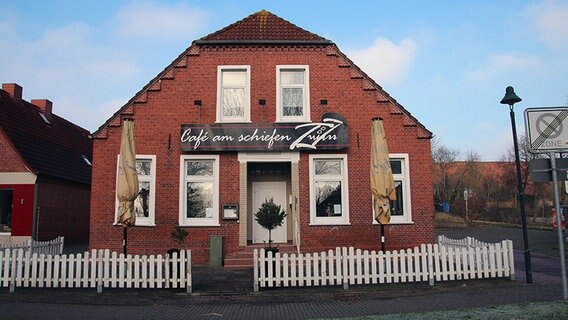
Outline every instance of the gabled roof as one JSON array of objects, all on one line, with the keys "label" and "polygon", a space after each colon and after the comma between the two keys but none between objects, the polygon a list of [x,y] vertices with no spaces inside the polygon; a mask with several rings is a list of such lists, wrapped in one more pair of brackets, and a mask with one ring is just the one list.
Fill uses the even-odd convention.
[{"label": "gabled roof", "polygon": [[92,160],[92,142],[89,131],[82,128],[52,113],[44,114],[49,124],[42,118],[40,108],[21,99],[11,97],[8,92],[0,89],[0,127],[25,162],[26,166],[35,174],[63,179],[86,184],[91,184],[91,167],[83,157]]},{"label": "gabled roof", "polygon": [[331,44],[331,41],[313,33],[307,31],[265,10],[261,10],[220,30],[215,32],[195,41],[196,44],[229,43],[286,43],[321,44]]},{"label": "gabled roof", "polygon": [[432,133],[407,110],[391,96],[377,83],[350,60],[346,55],[341,52],[333,42],[318,35],[307,31],[265,10],[261,10],[222,29],[196,40],[169,65],[138,92],[124,105],[118,110],[102,125],[93,134],[95,138],[106,137],[104,130],[109,126],[120,123],[120,118],[123,113],[130,115],[133,111],[132,106],[139,101],[146,101],[144,96],[148,91],[155,90],[159,91],[161,79],[174,79],[176,67],[191,67],[187,62],[187,57],[192,55],[199,51],[198,47],[215,46],[227,46],[240,45],[245,46],[249,45],[254,46],[260,45],[267,46],[290,45],[327,46],[335,54],[341,57],[361,78],[366,80],[372,90],[376,90],[383,97],[380,102],[391,102],[398,113],[407,116],[409,126],[416,126],[423,132],[418,137],[426,139],[432,138]]}]

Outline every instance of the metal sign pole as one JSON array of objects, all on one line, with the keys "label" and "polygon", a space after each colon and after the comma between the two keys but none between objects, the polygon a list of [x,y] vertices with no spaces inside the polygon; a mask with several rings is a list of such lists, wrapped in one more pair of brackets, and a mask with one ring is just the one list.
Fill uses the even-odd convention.
[{"label": "metal sign pole", "polygon": [[561,215],[563,214],[560,210],[557,173],[556,164],[555,152],[550,152],[550,158],[552,173],[553,181],[554,199],[556,214],[556,219],[558,235],[559,247],[561,269],[561,273],[563,290],[563,297],[565,301],[568,300],[568,291],[566,279],[565,259],[564,248],[564,242],[562,228],[561,219]]}]

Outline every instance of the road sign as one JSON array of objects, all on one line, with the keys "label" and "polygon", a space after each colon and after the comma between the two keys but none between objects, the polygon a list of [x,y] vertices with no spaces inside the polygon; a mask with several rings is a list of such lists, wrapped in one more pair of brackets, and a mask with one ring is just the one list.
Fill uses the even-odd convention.
[{"label": "road sign", "polygon": [[525,110],[525,122],[529,151],[533,153],[546,153],[555,151],[560,152],[568,151],[568,107],[550,107],[548,108],[529,108]]},{"label": "road sign", "polygon": [[[529,169],[533,182],[542,182],[553,181],[551,163],[550,159],[533,159],[529,161]],[[568,159],[564,158],[560,159],[556,159],[557,181],[564,181],[568,180]]]}]

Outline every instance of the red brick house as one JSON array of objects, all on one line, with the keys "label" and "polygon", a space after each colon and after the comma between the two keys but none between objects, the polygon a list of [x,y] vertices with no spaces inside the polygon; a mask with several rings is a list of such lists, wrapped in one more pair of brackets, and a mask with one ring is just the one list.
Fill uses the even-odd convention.
[{"label": "red brick house", "polygon": [[23,87],[13,84],[2,84],[0,92],[0,243],[16,243],[26,239],[49,240],[64,235],[66,242],[88,241],[92,147],[92,141],[88,131],[52,113],[52,102],[45,99],[31,100],[31,103],[22,99]]},{"label": "red brick house", "polygon": [[372,249],[380,249],[380,227],[373,219],[369,174],[372,118],[383,117],[399,197],[391,223],[385,229],[387,250],[411,247],[434,241],[434,217],[430,141],[432,134],[402,106],[344,55],[333,42],[303,29],[269,12],[263,10],[197,40],[99,128],[94,134],[94,153],[90,248],[110,248],[121,252],[122,230],[116,223],[116,175],[122,122],[125,118],[134,119],[141,194],[137,202],[137,225],[128,231],[128,253],[163,253],[176,246],[170,234],[178,224],[189,233],[183,247],[191,249],[195,263],[206,264],[210,257],[210,236],[222,236],[222,255],[226,262],[238,252],[267,241],[267,233],[255,221],[254,214],[265,199],[273,198],[287,213],[284,225],[272,231],[272,238],[279,248],[308,252],[344,246]]}]

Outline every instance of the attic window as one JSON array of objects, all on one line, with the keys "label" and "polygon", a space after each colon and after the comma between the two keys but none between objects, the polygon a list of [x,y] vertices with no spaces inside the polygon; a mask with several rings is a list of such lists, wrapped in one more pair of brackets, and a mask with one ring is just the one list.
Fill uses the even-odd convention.
[{"label": "attic window", "polygon": [[87,165],[92,166],[92,164],[90,160],[84,155],[81,155],[81,156],[83,159],[87,164]]},{"label": "attic window", "polygon": [[50,125],[50,121],[47,118],[43,113],[39,112],[39,114],[42,119],[46,124]]}]

